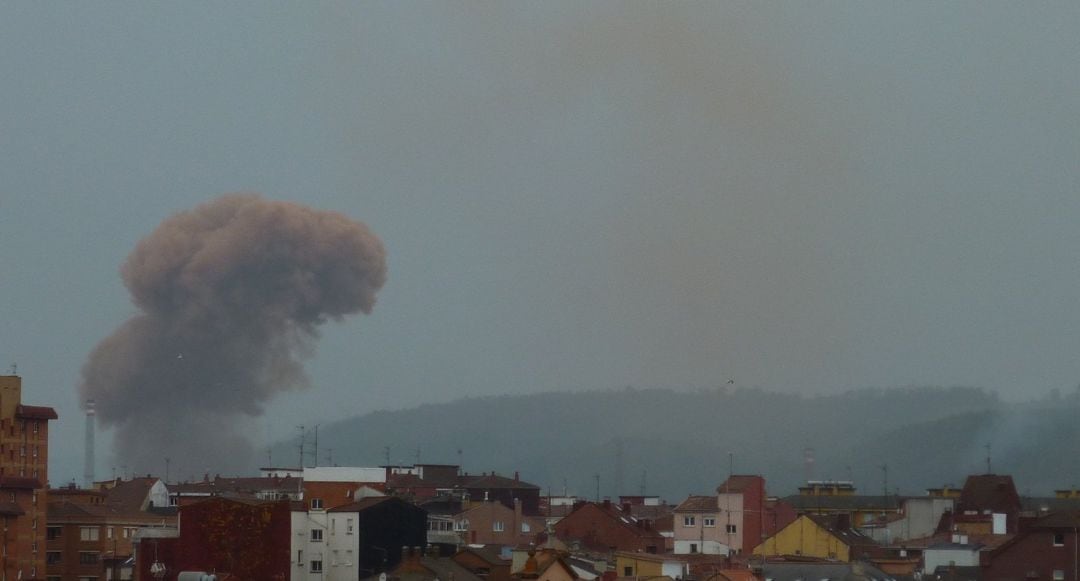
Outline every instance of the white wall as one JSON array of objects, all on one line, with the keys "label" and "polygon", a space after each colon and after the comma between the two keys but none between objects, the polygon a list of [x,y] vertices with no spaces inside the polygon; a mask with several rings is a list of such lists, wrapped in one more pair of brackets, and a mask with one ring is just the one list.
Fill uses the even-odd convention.
[{"label": "white wall", "polygon": [[730,555],[730,548],[722,543],[707,540],[703,542],[699,540],[675,540],[674,545],[674,554],[693,554],[691,550],[691,545],[697,545],[697,553],[708,554]]},{"label": "white wall", "polygon": [[938,566],[947,566],[951,564],[958,566],[975,566],[979,565],[979,557],[978,550],[974,547],[969,548],[927,549],[923,552],[924,565],[924,573],[928,574],[933,572]]},{"label": "white wall", "polygon": [[306,482],[347,482],[370,483],[385,483],[386,479],[385,469],[380,467],[317,467],[313,468],[304,468],[303,477]]},{"label": "white wall", "polygon": [[[358,564],[359,538],[354,531],[350,533],[348,529],[348,521],[358,522],[358,513],[314,511],[310,512],[292,511],[291,530],[290,580],[295,581],[354,581],[359,578]],[[310,565],[311,560],[321,560],[323,564],[323,573],[312,573]],[[322,530],[322,541],[312,541],[312,529]],[[298,562],[298,551],[303,551],[302,562]]]}]

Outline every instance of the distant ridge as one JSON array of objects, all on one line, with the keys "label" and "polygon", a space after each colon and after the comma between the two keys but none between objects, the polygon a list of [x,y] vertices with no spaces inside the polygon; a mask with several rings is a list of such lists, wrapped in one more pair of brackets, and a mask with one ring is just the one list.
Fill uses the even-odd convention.
[{"label": "distant ridge", "polygon": [[[665,389],[627,389],[470,398],[398,411],[378,411],[321,427],[319,445],[334,448],[334,462],[343,465],[382,465],[387,445],[392,463],[412,464],[419,446],[422,462],[456,464],[460,448],[466,472],[521,473],[522,478],[558,495],[565,491],[590,498],[596,495],[595,475],[600,474],[600,496],[646,492],[676,503],[690,493],[707,493],[727,476],[729,453],[733,453],[736,472],[765,474],[771,495],[790,495],[805,478],[804,448],[814,448],[816,478],[854,479],[860,492],[881,495],[884,484],[882,465],[888,465],[888,493],[922,494],[925,487],[962,483],[966,474],[985,472],[985,443],[992,443],[993,471],[1014,474],[1021,492],[1044,494],[1080,482],[1080,428],[1076,421],[1080,398],[1074,396],[1024,404],[1004,404],[991,391],[965,387],[920,387],[858,390],[832,395],[806,396],[753,389],[681,391]],[[622,442],[624,483],[617,487],[615,461],[617,440]],[[297,453],[294,441],[276,444],[274,457],[291,457]]]}]

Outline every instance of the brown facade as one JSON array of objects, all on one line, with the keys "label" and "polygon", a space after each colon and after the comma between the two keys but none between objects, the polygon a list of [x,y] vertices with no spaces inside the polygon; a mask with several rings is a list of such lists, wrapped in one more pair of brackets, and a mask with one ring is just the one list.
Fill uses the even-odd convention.
[{"label": "brown facade", "polygon": [[543,531],[545,522],[541,517],[523,516],[521,500],[516,502],[516,510],[511,510],[495,500],[484,502],[472,502],[465,510],[454,516],[455,530],[464,535],[464,543],[478,545],[502,545],[515,546],[530,543],[538,533]]},{"label": "brown facade", "polygon": [[58,418],[53,408],[23,405],[21,399],[21,378],[17,376],[0,376],[0,514],[5,522],[0,538],[0,569],[8,579],[43,579],[45,570],[45,550],[46,492],[48,457],[48,421]]}]

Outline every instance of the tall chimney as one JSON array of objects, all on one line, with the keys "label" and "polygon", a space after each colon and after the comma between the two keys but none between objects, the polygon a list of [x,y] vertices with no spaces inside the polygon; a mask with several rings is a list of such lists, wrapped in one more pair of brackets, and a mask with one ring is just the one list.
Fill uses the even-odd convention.
[{"label": "tall chimney", "polygon": [[84,487],[91,490],[94,486],[95,476],[94,474],[95,456],[94,438],[95,434],[95,417],[96,415],[94,399],[87,399],[86,404],[85,448],[84,461]]}]

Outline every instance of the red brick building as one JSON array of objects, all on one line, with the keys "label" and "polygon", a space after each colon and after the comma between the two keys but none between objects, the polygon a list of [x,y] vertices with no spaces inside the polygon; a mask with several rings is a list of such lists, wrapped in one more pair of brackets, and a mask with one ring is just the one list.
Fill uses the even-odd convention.
[{"label": "red brick building", "polygon": [[290,532],[291,522],[290,501],[252,501],[214,497],[201,502],[182,507],[179,512],[179,535],[172,538],[142,538],[137,543],[135,571],[137,579],[153,579],[149,571],[156,560],[166,567],[165,581],[175,581],[179,573],[185,571],[200,571],[217,572],[219,578],[231,577],[239,580],[284,581],[289,578],[290,564]]},{"label": "red brick building", "polygon": [[175,508],[155,506],[154,499],[161,505],[167,504],[167,490],[158,478],[147,477],[110,483],[110,488],[98,490],[84,490],[69,488],[50,491],[47,517],[46,566],[46,581],[72,580],[92,578],[107,579],[123,579],[131,577],[132,570],[129,560],[133,555],[133,545],[138,529],[145,527],[176,527]]},{"label": "red brick building", "polygon": [[45,560],[48,451],[48,421],[58,419],[53,408],[23,405],[21,399],[21,377],[13,376],[0,376],[0,517],[4,521],[0,539],[0,571],[5,579],[44,579]]},{"label": "red brick building", "polygon": [[621,551],[655,553],[662,551],[665,546],[665,538],[653,528],[650,521],[638,519],[608,501],[599,504],[590,502],[578,504],[572,512],[554,525],[555,534],[558,539],[570,546],[577,544],[584,549],[603,552],[615,550]]},{"label": "red brick building", "polygon": [[1064,511],[1050,514],[1037,520],[1025,530],[999,546],[981,554],[982,580],[987,581],[1000,581],[1025,579],[1055,581],[1078,581],[1076,573],[1078,565],[1077,556],[1080,549],[1080,511]]}]

